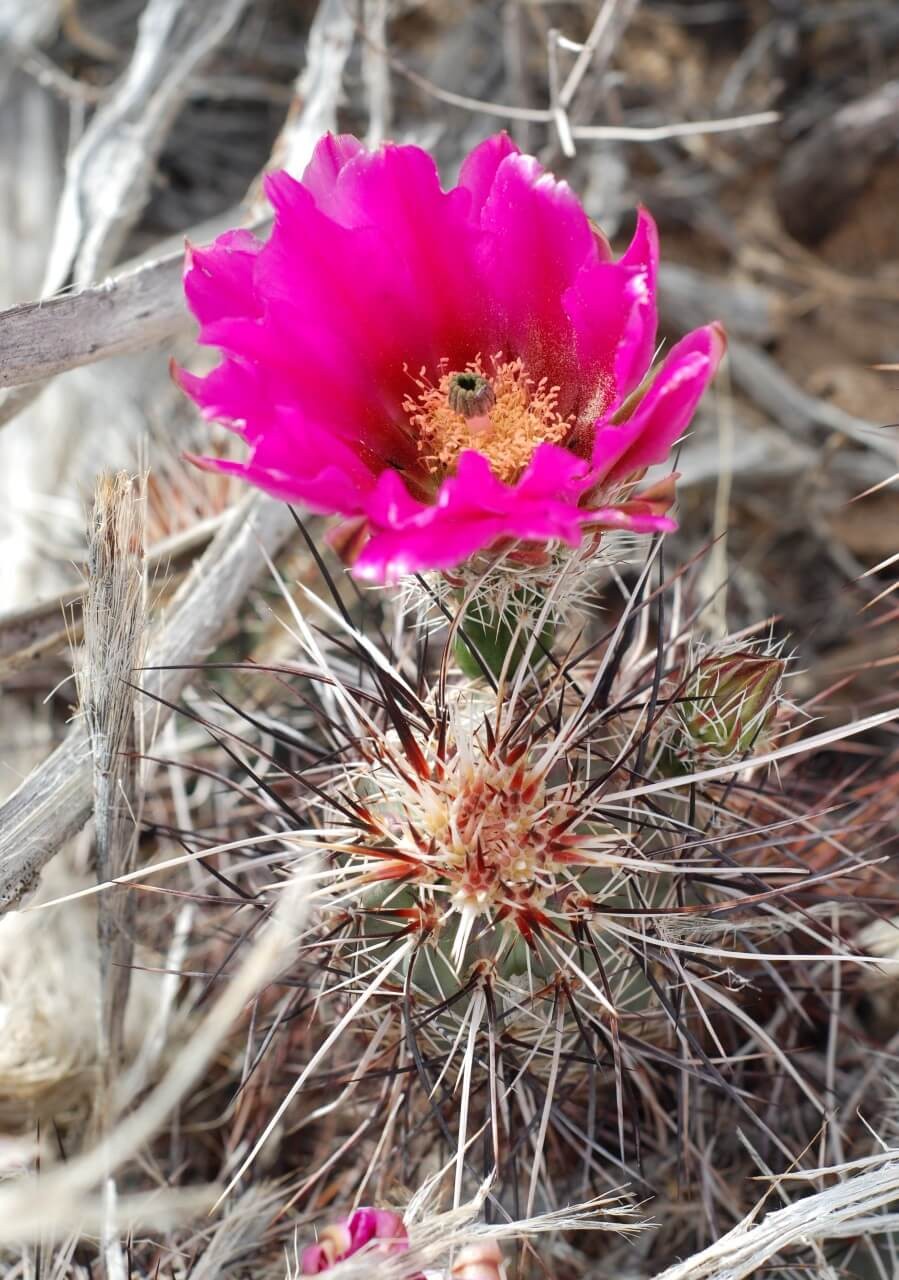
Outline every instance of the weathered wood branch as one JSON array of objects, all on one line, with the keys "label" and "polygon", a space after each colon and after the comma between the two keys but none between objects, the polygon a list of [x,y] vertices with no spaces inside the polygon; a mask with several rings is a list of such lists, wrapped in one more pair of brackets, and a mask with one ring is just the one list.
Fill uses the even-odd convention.
[{"label": "weathered wood branch", "polygon": [[721,322],[731,337],[737,336],[756,342],[768,342],[777,337],[783,319],[780,301],[772,291],[751,283],[735,283],[678,263],[662,263],[659,268],[659,304],[661,319],[674,337],[683,331],[704,325],[714,319]]},{"label": "weathered wood branch", "polygon": [[882,455],[895,464],[898,444],[895,431],[854,416],[839,408],[804,391],[783,370],[771,356],[747,342],[732,340],[729,344],[729,355],[734,380],[744,393],[771,416],[772,420],[789,431],[802,435],[815,427],[839,433],[851,440]]},{"label": "weathered wood branch", "polygon": [[127,271],[98,286],[48,299],[20,304],[0,313],[0,386],[9,387],[38,382],[65,371],[116,355],[144,349],[165,339],[190,323],[181,292],[183,252],[174,253],[133,271]]},{"label": "weathered wood branch", "polygon": [[[188,328],[192,322],[184,305],[181,286],[183,255],[180,249],[113,278],[108,284],[46,301],[23,304],[0,313],[0,387],[40,382],[61,372],[117,354],[141,350]],[[744,393],[776,421],[803,435],[816,427],[836,431],[886,457],[895,459],[896,443],[879,425],[853,416],[803,391],[769,356],[751,344],[775,338],[780,322],[776,303],[765,290],[749,285],[734,286],[691,268],[668,263],[660,272],[660,299],[663,318],[672,329],[692,327],[714,316],[723,320],[732,338],[730,347],[734,377]],[[254,228],[265,235],[268,219],[256,221]]]},{"label": "weathered wood branch", "polygon": [[127,67],[109,99],[100,106],[67,158],[66,175],[43,293],[53,293],[71,276],[82,285],[97,279],[113,264],[127,233],[141,213],[150,192],[158,158],[179,108],[190,91],[191,76],[222,43],[246,7],[246,0],[149,0],[140,17],[136,44]]},{"label": "weathered wood branch", "polygon": [[[142,350],[189,328],[193,322],[184,304],[181,284],[184,257],[180,248],[122,271],[104,284],[46,300],[25,303],[0,312],[0,388],[28,384],[115,355]],[[777,326],[776,308],[768,292],[747,284],[737,288],[687,267],[665,263],[660,274],[662,312],[670,325],[692,326],[717,315],[732,332],[764,341],[774,336]],[[210,238],[230,223],[228,217],[202,228],[197,237]],[[249,225],[264,237],[270,221],[264,217]],[[230,221],[246,223],[237,209]]]}]

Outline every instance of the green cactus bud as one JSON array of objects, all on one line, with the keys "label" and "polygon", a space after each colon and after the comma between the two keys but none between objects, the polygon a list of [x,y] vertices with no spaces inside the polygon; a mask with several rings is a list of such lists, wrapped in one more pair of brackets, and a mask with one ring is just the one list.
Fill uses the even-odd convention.
[{"label": "green cactus bud", "polygon": [[678,761],[709,761],[722,764],[762,748],[767,742],[778,712],[781,686],[787,663],[779,654],[744,649],[721,653],[708,652],[698,658],[689,671],[681,674],[677,681],[679,692],[672,702],[675,724],[669,725],[667,735],[672,752]]}]

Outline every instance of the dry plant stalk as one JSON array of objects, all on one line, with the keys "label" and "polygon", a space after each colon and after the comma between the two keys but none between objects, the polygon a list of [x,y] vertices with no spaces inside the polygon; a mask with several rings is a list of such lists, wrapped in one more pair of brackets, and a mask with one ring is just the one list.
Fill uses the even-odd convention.
[{"label": "dry plant stalk", "polygon": [[[78,686],[90,744],[93,778],[96,873],[100,885],[131,870],[134,864],[140,808],[138,757],[140,735],[137,720],[135,674],[142,661],[147,628],[144,529],[145,497],[129,474],[103,475],[98,481],[89,529],[87,594],[84,613],[84,645]],[[95,1100],[95,1114],[100,1131],[106,1135],[112,1122],[109,1094],[121,1064],[133,953],[134,895],[116,886],[101,895],[98,906],[98,951],[99,981],[98,1059],[102,1075]],[[104,1260],[108,1278],[125,1276],[121,1245],[109,1224],[105,1224]],[[113,1179],[107,1181],[106,1207],[112,1217],[118,1197]]]},{"label": "dry plant stalk", "polygon": [[[0,1132],[7,1135],[24,1132],[51,1116],[62,1129],[82,1121],[88,1100],[96,1092],[97,1046],[94,1012],[98,1004],[96,918],[92,902],[78,902],[58,914],[49,930],[41,917],[22,913],[9,914],[0,921],[0,1005],[3,1033],[0,1042]],[[74,879],[59,865],[60,875],[50,873],[54,888],[69,889]]]},{"label": "dry plant stalk", "polygon": [[757,1209],[708,1248],[665,1270],[654,1280],[739,1280],[761,1274],[783,1251],[793,1248],[817,1250],[819,1242],[895,1232],[899,1226],[899,1214],[884,1211],[895,1204],[899,1190],[899,1166],[896,1150],[887,1150],[871,1161],[851,1162],[828,1169],[795,1175],[808,1183],[822,1173],[839,1177],[834,1185],[771,1212],[755,1223]]},{"label": "dry plant stalk", "polygon": [[[172,601],[165,620],[158,624],[148,647],[147,667],[158,669],[143,681],[166,705],[174,700],[190,678],[191,666],[207,656],[262,571],[267,553],[277,554],[294,526],[288,510],[262,495],[249,495],[233,510]],[[75,722],[58,748],[31,774],[0,808],[0,909],[12,909],[36,886],[42,867],[86,824],[91,812],[89,745],[85,725]],[[170,714],[170,706],[161,704],[154,714],[154,732],[159,732]]]},{"label": "dry plant stalk", "polygon": [[[144,566],[144,498],[131,476],[121,473],[99,477],[90,524],[87,593],[84,617],[84,645],[79,681],[81,706],[88,732],[92,760],[97,879],[101,884],[133,869],[138,817],[140,807],[137,757],[140,736],[136,718],[136,673],[142,664],[147,626],[146,589]],[[125,1008],[128,996],[132,951],[133,900],[127,890],[112,889],[101,896],[98,922],[101,989],[100,1060],[109,1076],[115,1073],[121,1056]]]},{"label": "dry plant stalk", "polygon": [[151,1093],[112,1127],[107,1139],[36,1178],[12,1179],[0,1188],[0,1245],[52,1238],[60,1239],[72,1231],[92,1230],[100,1223],[104,1231],[149,1228],[190,1218],[209,1205],[215,1190],[210,1186],[180,1187],[170,1194],[160,1189],[123,1198],[110,1216],[105,1192],[108,1173],[132,1158],[161,1131],[172,1110],[197,1085],[249,1002],[284,970],[294,956],[297,940],[308,922],[311,892],[317,869],[313,863],[306,874],[294,877],[280,894],[266,922],[218,998]]}]

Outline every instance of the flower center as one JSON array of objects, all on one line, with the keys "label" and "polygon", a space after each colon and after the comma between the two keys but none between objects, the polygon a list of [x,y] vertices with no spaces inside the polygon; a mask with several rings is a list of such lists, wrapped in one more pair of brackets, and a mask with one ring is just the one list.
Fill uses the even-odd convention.
[{"label": "flower center", "polygon": [[486,377],[472,372],[454,373],[450,378],[447,396],[449,407],[456,413],[467,419],[471,430],[471,420],[484,417],[495,406],[496,398],[492,385]]},{"label": "flower center", "polygon": [[504,362],[497,356],[485,363],[480,356],[460,371],[451,371],[443,361],[436,386],[422,373],[413,381],[417,394],[407,396],[403,403],[422,463],[430,473],[440,476],[453,471],[463,450],[475,449],[487,458],[495,475],[507,483],[516,481],[531,459],[537,446],[544,442],[561,443],[572,429],[573,419],[560,416],[557,407],[560,387],[548,387],[546,377],[537,382],[528,376],[520,359]]}]

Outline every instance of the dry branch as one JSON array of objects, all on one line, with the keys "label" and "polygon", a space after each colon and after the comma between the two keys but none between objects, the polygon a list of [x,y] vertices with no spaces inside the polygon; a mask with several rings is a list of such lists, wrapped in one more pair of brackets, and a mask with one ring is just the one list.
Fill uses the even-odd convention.
[{"label": "dry branch", "polygon": [[[0,385],[9,386],[43,380],[60,372],[125,352],[141,350],[190,326],[181,291],[183,253],[179,250],[113,278],[106,286],[91,288],[74,295],[20,305],[0,314]],[[896,442],[877,424],[861,419],[804,392],[773,359],[746,342],[731,339],[730,350],[734,379],[746,394],[788,431],[803,434],[815,426],[834,431],[890,459],[896,459]],[[669,264],[661,269],[661,313],[671,328],[688,328],[713,313],[723,319],[731,334],[764,341],[775,334],[780,317],[767,292],[749,284],[735,288],[693,269]],[[267,218],[254,224],[263,235],[268,224]]]},{"label": "dry branch", "polygon": [[559,99],[562,109],[567,110],[571,105],[583,78],[589,67],[597,77],[601,77],[607,68],[619,41],[627,25],[637,8],[640,0],[605,0],[580,53],[561,89]]},{"label": "dry branch", "polygon": [[[54,597],[49,601],[10,611],[0,617],[0,679],[47,655],[61,652],[72,639],[65,615],[71,606],[80,607],[83,593],[74,588]],[[75,639],[80,639],[80,621],[75,628]]]},{"label": "dry branch", "polygon": [[368,36],[362,52],[362,68],[368,96],[369,127],[366,139],[368,146],[379,146],[388,134],[392,115],[391,86],[388,61],[382,50],[387,44],[387,25],[389,14],[389,0],[364,0],[363,11],[364,22]]},{"label": "dry branch", "polygon": [[138,1225],[152,1226],[156,1201],[161,1199],[168,1211],[183,1206],[180,1219],[196,1213],[197,1205],[208,1206],[208,1188],[178,1188],[175,1206],[158,1188],[149,1196],[134,1196],[129,1207],[130,1222],[122,1223],[122,1208],[108,1221],[95,1190],[104,1183],[109,1171],[118,1168],[154,1137],[174,1107],[196,1085],[248,1001],[278,973],[293,954],[296,938],[310,911],[309,879],[300,875],[294,877],[279,897],[274,911],[219,997],[154,1090],[119,1123],[106,1140],[33,1179],[9,1179],[0,1190],[0,1244],[60,1237],[102,1221],[105,1229],[125,1227],[123,1234]]},{"label": "dry branch", "polygon": [[145,349],[190,324],[179,286],[183,270],[183,251],[178,251],[135,270],[123,272],[104,284],[56,298],[17,305],[0,314],[0,386],[9,387],[43,381],[59,373],[118,354]]},{"label": "dry branch", "polygon": [[804,392],[769,355],[740,340],[729,342],[729,354],[733,378],[747,396],[771,415],[774,421],[789,432],[806,433],[813,426],[840,433],[854,442],[881,454],[895,464],[897,453],[896,433],[874,423],[858,418],[831,404]]},{"label": "dry branch", "polygon": [[771,291],[757,285],[726,280],[678,263],[661,263],[659,269],[659,302],[661,318],[673,334],[706,324],[711,317],[721,321],[730,337],[737,336],[759,342],[767,342],[776,337],[780,329],[782,312],[777,297]]},{"label": "dry branch", "polygon": [[[0,388],[16,388],[43,382],[57,374],[113,356],[143,350],[191,327],[192,321],[184,304],[181,286],[184,258],[180,244],[176,249],[126,267],[112,278],[73,293],[17,305],[0,313]],[[323,0],[310,31],[307,64],[297,83],[296,110],[291,113],[274,147],[272,163],[300,173],[321,133],[337,127],[337,109],[343,70],[354,40],[355,23],[343,0]],[[264,233],[270,221],[267,213],[254,219],[238,208],[188,233],[188,238],[202,243],[228,227],[239,224]],[[18,396],[9,396],[0,407],[0,425],[11,418],[40,391],[40,386]],[[216,26],[216,37],[226,34]]]},{"label": "dry branch", "polygon": [[[116,355],[141,350],[172,337],[192,324],[182,296],[183,250],[179,249],[124,271],[102,285],[52,299],[21,304],[0,312],[0,387],[27,384]],[[689,327],[715,314],[732,332],[765,341],[775,334],[778,320],[775,305],[769,292],[748,284],[737,287],[679,264],[663,264],[660,270],[662,310],[668,324]],[[220,220],[222,228],[242,220],[238,210]],[[248,225],[264,235],[270,219],[264,217]],[[218,227],[206,227],[189,238],[210,238]]]},{"label": "dry branch", "polygon": [[[287,508],[262,495],[252,494],[234,510],[175,597],[167,618],[150,642],[147,668],[184,667],[199,663],[207,656],[265,565],[265,553],[274,554],[284,544],[294,524]],[[0,809],[0,911],[14,908],[35,885],[43,867],[87,821],[92,810],[90,749],[86,727],[82,721],[74,722],[60,746],[37,768]],[[145,689],[170,701],[176,699],[190,677],[189,669],[147,671],[143,681]],[[152,726],[158,731],[167,719],[167,708],[160,704]]]},{"label": "dry branch", "polygon": [[[84,286],[98,279],[115,260],[127,234],[140,215],[149,196],[158,158],[178,111],[190,91],[192,75],[224,39],[244,9],[248,0],[150,0],[140,18],[137,41],[129,65],[109,100],[99,107],[69,157],[42,294],[53,295],[70,280]],[[0,426],[11,421],[37,399],[46,383],[30,376],[30,387],[9,392],[0,403]]]},{"label": "dry branch", "polygon": [[273,148],[272,163],[298,177],[311,156],[315,144],[324,132],[337,130],[337,107],[342,91],[343,73],[355,40],[356,24],[351,5],[342,0],[321,0],[310,28],[305,68],[297,79],[295,101],[284,127]]},{"label": "dry branch", "polygon": [[177,112],[190,90],[190,78],[224,39],[246,6],[247,0],[150,0],[140,18],[137,41],[129,64],[112,97],[98,110],[68,159],[66,178],[43,292],[52,294],[72,275],[78,284],[91,283],[109,268],[148,198],[158,156]]}]

